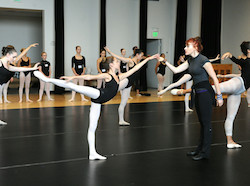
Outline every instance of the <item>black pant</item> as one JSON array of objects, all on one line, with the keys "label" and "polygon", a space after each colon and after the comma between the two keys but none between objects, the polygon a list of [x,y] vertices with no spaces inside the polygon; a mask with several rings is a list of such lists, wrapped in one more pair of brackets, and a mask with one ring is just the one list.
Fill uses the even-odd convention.
[{"label": "black pant", "polygon": [[195,94],[195,104],[196,110],[199,120],[201,126],[200,133],[200,141],[198,146],[196,150],[196,152],[200,153],[203,156],[207,158],[208,158],[210,154],[210,150],[212,135],[212,129],[211,122],[212,112],[212,108],[213,100],[211,94],[207,91]]}]

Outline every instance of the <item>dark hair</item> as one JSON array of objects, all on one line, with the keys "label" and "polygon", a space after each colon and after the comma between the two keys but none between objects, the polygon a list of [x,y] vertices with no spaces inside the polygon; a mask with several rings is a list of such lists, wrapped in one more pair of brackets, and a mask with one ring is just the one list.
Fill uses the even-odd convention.
[{"label": "dark hair", "polygon": [[17,52],[16,51],[14,47],[15,46],[10,45],[6,45],[8,46],[2,48],[2,55],[5,56],[8,54],[12,54],[13,52]]},{"label": "dark hair", "polygon": [[113,56],[110,56],[106,57],[106,61],[103,63],[103,67],[107,72],[110,68],[110,64],[113,63],[114,59],[114,57]]},{"label": "dark hair", "polygon": [[26,49],[24,48],[23,48],[19,51],[22,52]]},{"label": "dark hair", "polygon": [[78,47],[82,48],[80,47],[82,46],[76,46],[76,51]]},{"label": "dark hair", "polygon": [[165,58],[165,54],[163,53],[162,53],[160,55],[161,58],[164,54],[164,56]]},{"label": "dark hair", "polygon": [[122,48],[120,50],[121,52],[126,49]]},{"label": "dark hair", "polygon": [[[101,55],[101,54],[104,50],[106,54],[106,50],[105,49],[101,49],[100,52],[100,57]],[[106,55],[105,54],[105,56],[106,56]]]},{"label": "dark hair", "polygon": [[191,38],[186,41],[186,45],[189,43],[193,43],[194,47],[196,48],[199,53],[203,50],[203,47],[201,43],[202,41],[200,37],[194,37],[196,38]]},{"label": "dark hair", "polygon": [[141,54],[143,51],[140,49],[135,49],[134,55],[139,54]]},{"label": "dark hair", "polygon": [[248,41],[243,41],[241,45],[240,45],[242,53],[247,56],[248,52],[247,50],[250,50],[250,42]]},{"label": "dark hair", "polygon": [[134,51],[135,49],[139,49],[137,48],[139,47],[135,46],[131,49]]}]

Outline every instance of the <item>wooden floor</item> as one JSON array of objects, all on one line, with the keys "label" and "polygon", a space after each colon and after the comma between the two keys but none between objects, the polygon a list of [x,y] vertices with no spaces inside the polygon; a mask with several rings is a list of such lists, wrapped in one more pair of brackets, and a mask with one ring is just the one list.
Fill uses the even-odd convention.
[{"label": "wooden floor", "polygon": [[[76,93],[76,98],[74,102],[70,102],[68,101],[71,97],[71,92],[70,94],[69,92],[62,95],[53,95],[52,93],[51,97],[55,100],[53,101],[48,101],[47,97],[44,93],[43,100],[40,102],[35,101],[38,99],[38,94],[30,94],[30,98],[33,102],[32,103],[26,102],[25,97],[24,95],[23,98],[23,102],[19,104],[19,98],[18,94],[12,94],[8,95],[8,100],[12,102],[10,103],[6,103],[0,104],[0,110],[5,109],[13,109],[32,108],[53,107],[75,106],[88,105],[90,105],[90,98],[86,97],[89,101],[81,101],[80,95]],[[174,96],[170,94],[170,92],[165,93],[165,94],[160,97],[157,96],[157,90],[155,89],[149,89],[148,91],[143,93],[149,93],[152,95],[150,96],[136,96],[135,90],[131,92],[131,97],[134,99],[130,99],[129,98],[128,103],[137,103],[156,102],[179,101],[184,101],[184,96]],[[113,99],[106,103],[104,104],[119,104],[120,102],[120,93],[118,93]],[[226,95],[222,97],[226,98]]]}]

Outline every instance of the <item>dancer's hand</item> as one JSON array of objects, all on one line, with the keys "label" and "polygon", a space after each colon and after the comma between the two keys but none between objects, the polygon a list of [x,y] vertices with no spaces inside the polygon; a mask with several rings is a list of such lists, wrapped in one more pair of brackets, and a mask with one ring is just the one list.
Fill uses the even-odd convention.
[{"label": "dancer's hand", "polygon": [[218,54],[214,60],[215,61],[219,60],[220,58],[220,54]]},{"label": "dancer's hand", "polygon": [[221,58],[223,60],[228,58],[232,58],[232,54],[229,52],[228,52],[224,54],[223,55]]},{"label": "dancer's hand", "polygon": [[179,60],[184,63],[185,61],[184,57],[186,56],[184,55],[182,56],[181,57],[180,55]]},{"label": "dancer's hand", "polygon": [[67,81],[68,82],[74,79],[74,77],[65,76],[61,76],[63,77],[60,77],[60,79],[63,79]]},{"label": "dancer's hand", "polygon": [[160,60],[160,54],[156,54],[147,58],[149,60],[155,59]]},{"label": "dancer's hand", "polygon": [[217,99],[217,106],[221,107],[223,104],[223,99],[219,99],[218,101]]},{"label": "dancer's hand", "polygon": [[110,52],[110,51],[108,47],[106,46],[104,48],[109,54]]},{"label": "dancer's hand", "polygon": [[40,61],[39,63],[36,63],[33,68],[36,70],[37,70],[39,65],[40,65]]},{"label": "dancer's hand", "polygon": [[33,43],[35,44],[31,44],[30,47],[35,47],[40,44],[36,43]]}]

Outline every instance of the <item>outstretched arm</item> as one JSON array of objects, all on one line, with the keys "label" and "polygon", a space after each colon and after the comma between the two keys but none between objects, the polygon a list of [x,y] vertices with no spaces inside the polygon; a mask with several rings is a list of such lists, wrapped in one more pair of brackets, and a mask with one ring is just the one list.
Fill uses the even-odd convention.
[{"label": "outstretched arm", "polygon": [[37,43],[33,43],[35,44],[32,44],[24,50],[23,51],[19,56],[18,55],[14,62],[15,64],[28,52],[30,48],[35,47],[39,44]]},{"label": "outstretched arm", "polygon": [[217,58],[211,59],[208,60],[211,62],[211,63],[220,59],[220,54],[219,54],[215,57]]},{"label": "outstretched arm", "polygon": [[156,54],[152,56],[147,58],[138,64],[136,65],[130,70],[128,72],[119,74],[119,79],[122,80],[131,75],[137,71],[145,64],[150,60],[157,58],[159,58],[159,54]]},{"label": "outstretched arm", "polygon": [[189,66],[188,62],[186,61],[177,67],[176,67],[172,65],[168,62],[166,60],[166,64],[168,67],[174,74],[182,72],[186,70]]},{"label": "outstretched arm", "polygon": [[122,61],[129,63],[133,63],[132,59],[130,58],[125,58],[115,54],[114,53],[110,51],[108,47],[104,47],[104,48],[109,54]]},{"label": "outstretched arm", "polygon": [[109,74],[107,73],[100,73],[102,74],[93,75],[89,75],[73,76],[63,76],[59,78],[61,79],[65,79],[67,81],[72,81],[74,79],[78,79],[91,80],[106,79],[108,80],[106,81],[111,80],[111,78]]},{"label": "outstretched arm", "polygon": [[30,68],[24,67],[17,67],[9,65],[9,71],[16,72],[20,72],[33,71],[38,69],[38,65],[41,63],[36,63],[34,67]]}]

